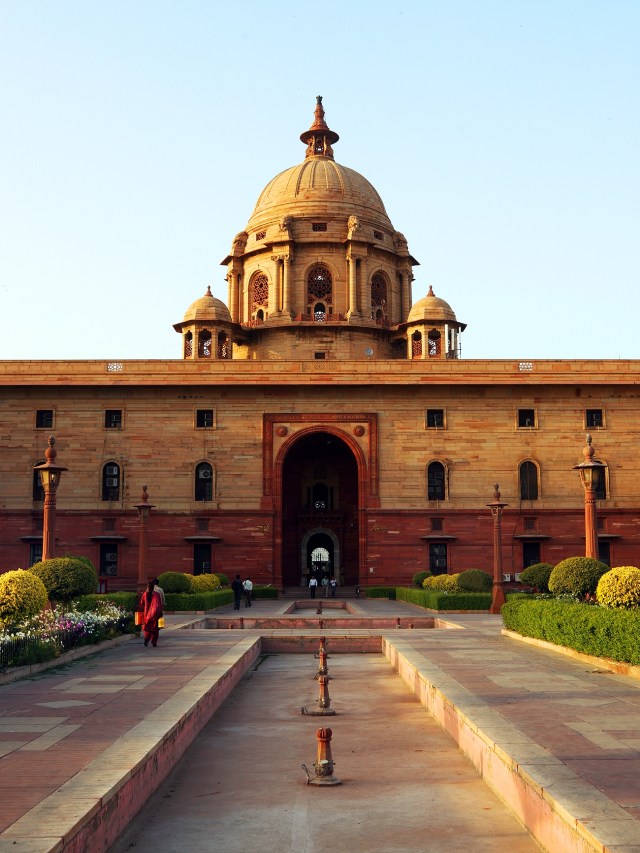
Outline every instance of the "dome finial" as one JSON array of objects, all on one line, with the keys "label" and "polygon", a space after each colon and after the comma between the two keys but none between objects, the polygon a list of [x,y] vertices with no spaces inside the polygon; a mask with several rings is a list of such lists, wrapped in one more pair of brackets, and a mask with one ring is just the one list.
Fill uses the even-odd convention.
[{"label": "dome finial", "polygon": [[436,296],[435,295],[431,284],[429,285],[429,289],[427,295],[427,296],[432,297]]},{"label": "dome finial", "polygon": [[316,107],[314,113],[314,121],[310,128],[300,135],[301,141],[307,145],[306,158],[317,156],[327,157],[333,160],[333,153],[331,145],[339,140],[339,135],[329,129],[324,119],[325,113],[322,104],[322,95],[316,96]]}]

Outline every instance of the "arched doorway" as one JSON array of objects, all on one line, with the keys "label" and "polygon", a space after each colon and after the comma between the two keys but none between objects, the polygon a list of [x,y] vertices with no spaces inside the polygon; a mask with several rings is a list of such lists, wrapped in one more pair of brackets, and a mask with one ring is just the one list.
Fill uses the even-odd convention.
[{"label": "arched doorway", "polygon": [[[291,445],[286,454],[282,469],[282,568],[283,586],[304,586],[312,572],[336,577],[340,585],[352,585],[358,582],[359,566],[359,516],[358,467],[353,453],[345,441],[329,431],[319,431],[305,434]],[[314,559],[314,552],[326,552],[326,559]]]}]

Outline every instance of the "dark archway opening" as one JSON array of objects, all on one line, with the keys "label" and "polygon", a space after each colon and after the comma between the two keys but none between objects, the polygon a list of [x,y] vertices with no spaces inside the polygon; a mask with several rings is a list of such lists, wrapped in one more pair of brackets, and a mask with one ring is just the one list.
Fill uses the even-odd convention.
[{"label": "dark archway opening", "polygon": [[[288,586],[304,586],[313,570],[326,571],[342,585],[355,585],[359,577],[358,476],[356,459],[346,443],[331,433],[320,431],[305,436],[295,442],[286,455],[282,471],[282,557],[283,585]],[[313,554],[316,549],[325,549],[328,555],[326,566],[314,566]]]}]

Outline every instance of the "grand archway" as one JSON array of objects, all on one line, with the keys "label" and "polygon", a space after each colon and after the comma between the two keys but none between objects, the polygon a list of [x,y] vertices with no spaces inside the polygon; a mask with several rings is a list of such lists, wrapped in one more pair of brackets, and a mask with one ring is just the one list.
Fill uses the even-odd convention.
[{"label": "grand archway", "polygon": [[[319,430],[301,436],[287,449],[282,468],[282,575],[284,587],[305,585],[311,572],[335,576],[340,585],[352,585],[358,582],[359,568],[359,493],[358,467],[352,449],[335,433]],[[326,552],[326,558],[314,559],[314,551]]]}]

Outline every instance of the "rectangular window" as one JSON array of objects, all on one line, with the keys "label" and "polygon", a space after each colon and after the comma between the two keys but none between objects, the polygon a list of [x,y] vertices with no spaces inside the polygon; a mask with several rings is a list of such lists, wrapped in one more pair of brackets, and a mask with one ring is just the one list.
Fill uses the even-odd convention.
[{"label": "rectangular window", "polygon": [[427,409],[426,418],[426,424],[427,428],[443,429],[445,426],[445,413],[443,408],[434,408],[432,409]]},{"label": "rectangular window", "polygon": [[53,428],[53,410],[48,409],[46,410],[36,410],[36,428],[44,428],[49,429]]},{"label": "rectangular window", "polygon": [[382,232],[374,229],[373,233],[374,239],[382,241],[384,238],[384,236]]},{"label": "rectangular window", "polygon": [[102,526],[103,532],[111,532],[115,531],[116,527],[116,518],[104,518],[102,522]]},{"label": "rectangular window", "polygon": [[604,424],[603,409],[587,409],[585,412],[585,427],[590,429],[603,428]]},{"label": "rectangular window", "polygon": [[211,555],[212,547],[210,543],[195,543],[193,547],[193,575],[207,574],[211,574]]},{"label": "rectangular window", "polygon": [[429,543],[429,571],[433,574],[447,574],[447,545],[443,543]]},{"label": "rectangular window", "polygon": [[517,417],[518,428],[536,428],[536,416],[535,409],[518,409],[518,419]]},{"label": "rectangular window", "polygon": [[108,429],[121,429],[122,425],[122,410],[105,410],[104,426]]},{"label": "rectangular window", "polygon": [[313,357],[317,360],[325,360],[326,358],[326,353],[324,352],[315,352]]},{"label": "rectangular window", "polygon": [[214,414],[213,409],[198,409],[196,412],[196,428],[213,428],[213,416]]},{"label": "rectangular window", "polygon": [[315,232],[326,232],[327,230],[327,223],[322,222],[316,222],[312,223],[312,231]]},{"label": "rectangular window", "polygon": [[604,563],[608,566],[611,566],[610,542],[605,540],[606,541],[598,541],[598,557],[600,562]]},{"label": "rectangular window", "polygon": [[537,528],[537,519],[534,517],[524,517],[524,529],[530,531],[535,531]]},{"label": "rectangular window", "polygon": [[100,552],[99,575],[102,577],[113,577],[117,576],[118,551],[118,545],[114,543],[102,543],[100,546]]},{"label": "rectangular window", "polygon": [[208,531],[209,527],[209,518],[196,518],[196,530],[201,532]]},{"label": "rectangular window", "polygon": [[431,517],[431,531],[443,531],[443,518],[439,517]]},{"label": "rectangular window", "polygon": [[522,547],[523,551],[522,556],[523,564],[523,568],[527,568],[530,566],[541,562],[540,555],[540,542],[523,542]]},{"label": "rectangular window", "polygon": [[34,543],[30,545],[29,566],[33,566],[36,562],[41,562],[42,558],[42,543]]}]

